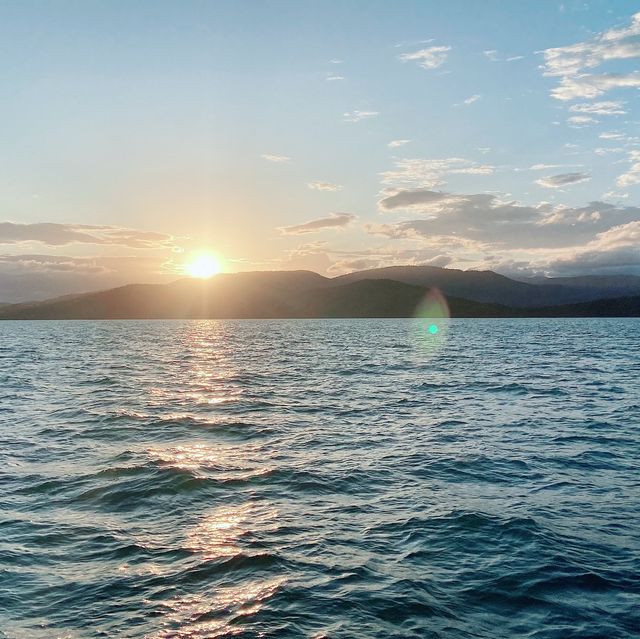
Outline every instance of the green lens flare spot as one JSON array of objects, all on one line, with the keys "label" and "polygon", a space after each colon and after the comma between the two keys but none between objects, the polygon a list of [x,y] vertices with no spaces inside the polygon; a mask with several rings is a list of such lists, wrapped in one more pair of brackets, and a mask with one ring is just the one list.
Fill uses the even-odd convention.
[{"label": "green lens flare spot", "polygon": [[437,325],[435,324],[430,324],[428,328],[429,333],[433,335],[437,334],[439,330]]}]

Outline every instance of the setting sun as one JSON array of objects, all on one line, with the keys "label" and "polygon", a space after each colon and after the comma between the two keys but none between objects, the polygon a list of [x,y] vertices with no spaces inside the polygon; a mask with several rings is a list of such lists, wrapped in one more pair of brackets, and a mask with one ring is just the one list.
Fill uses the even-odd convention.
[{"label": "setting sun", "polygon": [[215,255],[208,253],[203,253],[195,256],[187,263],[185,264],[184,269],[187,274],[192,277],[205,279],[217,274],[222,270],[219,259]]}]

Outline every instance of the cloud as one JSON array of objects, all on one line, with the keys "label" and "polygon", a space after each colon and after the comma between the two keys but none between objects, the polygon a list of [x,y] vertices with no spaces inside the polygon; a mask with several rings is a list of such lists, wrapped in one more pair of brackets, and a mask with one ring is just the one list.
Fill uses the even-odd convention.
[{"label": "cloud", "polygon": [[553,164],[538,163],[533,165],[529,167],[529,170],[537,171],[540,170],[546,170],[554,168],[558,168],[562,166],[563,165]]},{"label": "cloud", "polygon": [[332,213],[327,217],[315,219],[302,224],[283,227],[278,228],[281,233],[287,235],[299,235],[313,233],[333,229],[341,229],[346,227],[358,217],[354,215],[345,213]]},{"label": "cloud", "polygon": [[572,105],[569,109],[571,112],[604,115],[623,115],[627,113],[624,109],[624,102],[620,101],[600,101],[602,102],[588,103],[581,103]]},{"label": "cloud", "polygon": [[613,153],[623,153],[626,149],[619,147],[599,147],[594,150],[594,153],[597,155],[602,156]]},{"label": "cloud", "polygon": [[26,224],[7,222],[2,222],[0,226],[0,244],[6,245],[35,242],[54,247],[75,244],[85,244],[119,246],[140,249],[172,248],[173,244],[173,237],[166,234],[112,226],[97,226],[73,224],[41,223]]},{"label": "cloud", "polygon": [[623,134],[615,132],[603,132],[599,134],[599,138],[604,139],[608,139],[617,140],[624,139],[625,136]]},{"label": "cloud", "polygon": [[596,35],[590,40],[562,47],[549,48],[542,52],[545,60],[543,75],[560,78],[559,86],[552,90],[552,96],[560,100],[570,100],[576,98],[592,99],[614,88],[640,86],[640,74],[634,72],[625,74],[609,73],[594,75],[587,72],[606,63],[640,57],[640,12],[632,16],[629,26],[617,29],[610,29]]},{"label": "cloud", "polygon": [[409,139],[400,139],[396,140],[393,140],[386,145],[390,148],[397,148],[405,145],[411,142],[411,140]]},{"label": "cloud", "polygon": [[474,161],[456,157],[437,159],[424,159],[420,158],[412,159],[406,158],[394,160],[395,169],[382,173],[382,184],[396,188],[433,188],[446,184],[445,176],[454,174],[487,175],[494,173],[494,166],[486,164],[480,164]]},{"label": "cloud", "polygon": [[506,58],[506,62],[510,62],[517,61],[524,59],[524,56],[520,55],[515,55],[517,56],[513,56]]},{"label": "cloud", "polygon": [[[594,202],[582,207],[564,207],[545,202],[529,206],[488,193],[462,194],[423,189],[403,191],[380,201],[380,208],[384,211],[420,212],[423,218],[403,220],[396,223],[366,225],[367,232],[395,239],[415,239],[431,242],[437,237],[441,248],[451,248],[451,243],[455,241],[460,246],[476,250],[484,246],[502,250],[525,248],[545,249],[572,246],[590,241],[595,235],[616,226],[640,219],[640,207],[619,207],[605,202]],[[449,244],[443,244],[442,238],[448,238]]]},{"label": "cloud", "polygon": [[291,158],[287,156],[274,154],[262,154],[261,157],[266,160],[270,162],[277,163],[285,163],[290,162]]},{"label": "cloud", "polygon": [[547,188],[559,188],[587,181],[591,179],[591,177],[588,173],[578,172],[567,173],[543,177],[535,181],[537,185]]},{"label": "cloud", "polygon": [[381,249],[378,254],[369,256],[346,258],[340,259],[332,264],[328,269],[328,273],[335,276],[358,271],[402,265],[423,265],[444,267],[450,264],[453,259],[451,256],[442,254],[431,257],[421,257],[424,255],[429,255],[432,251],[393,251]]},{"label": "cloud", "polygon": [[326,81],[344,81],[345,77],[340,75],[328,73],[325,77]]},{"label": "cloud", "polygon": [[579,115],[581,116],[573,116],[569,117],[567,121],[569,125],[575,128],[581,128],[589,125],[598,123],[599,121],[589,116]]},{"label": "cloud", "polygon": [[626,172],[618,177],[616,181],[617,185],[622,188],[628,187],[640,183],[640,151],[633,150],[628,153],[628,158],[630,165]]},{"label": "cloud", "polygon": [[481,99],[481,95],[477,94],[472,95],[462,102],[466,105],[470,105],[477,101]]},{"label": "cloud", "polygon": [[592,99],[598,97],[608,91],[619,88],[629,88],[640,87],[640,73],[636,72],[632,72],[627,74],[613,73],[608,73],[597,76],[596,75],[584,74],[572,77],[566,77],[561,80],[560,86],[552,90],[551,95],[558,100],[567,101],[579,98],[588,99]]},{"label": "cloud", "polygon": [[435,69],[444,64],[451,49],[451,46],[434,46],[414,51],[416,52],[402,54],[399,59],[403,61],[416,61],[420,67],[429,70]]},{"label": "cloud", "polygon": [[342,190],[343,186],[327,182],[317,181],[308,183],[308,186],[310,189],[322,191],[336,192]]},{"label": "cloud", "polygon": [[457,201],[464,196],[459,196],[448,193],[426,189],[415,189],[411,190],[402,190],[392,195],[388,195],[382,198],[378,203],[379,209],[383,211],[405,210],[414,209],[424,211],[439,211],[446,205]]},{"label": "cloud", "polygon": [[569,275],[589,273],[598,274],[626,272],[633,271],[640,274],[640,221],[637,220],[611,228],[596,235],[594,239],[582,247],[577,248],[564,255],[549,261],[545,268],[555,273]]},{"label": "cloud", "polygon": [[373,118],[378,116],[380,112],[374,111],[366,111],[354,110],[356,111],[347,112],[343,114],[344,121],[349,122],[359,122],[365,119]]},{"label": "cloud", "polygon": [[495,62],[499,61],[498,52],[497,50],[486,50],[482,52],[486,58],[493,62]]},{"label": "cloud", "polygon": [[102,256],[80,257],[75,256],[30,254],[10,255],[0,255],[0,302],[20,302],[44,299],[65,294],[86,292],[105,289],[135,282],[151,283],[165,281],[172,276],[162,268],[162,258],[147,256]]}]

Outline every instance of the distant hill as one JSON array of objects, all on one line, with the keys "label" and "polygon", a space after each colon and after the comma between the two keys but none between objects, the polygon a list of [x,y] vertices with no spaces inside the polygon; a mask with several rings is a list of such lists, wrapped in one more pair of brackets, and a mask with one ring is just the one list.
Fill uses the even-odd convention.
[{"label": "distant hill", "polygon": [[518,281],[539,286],[559,286],[574,290],[581,290],[595,299],[606,297],[616,297],[640,295],[640,276],[632,275],[611,275],[601,276],[589,275],[587,276],[548,278],[544,277],[522,278]]},{"label": "distant hill", "polygon": [[[499,317],[640,316],[640,296],[595,300],[566,304],[542,304],[549,286],[521,283],[490,272],[470,272],[428,267],[399,267],[391,269],[378,269],[330,279],[308,271],[293,271],[223,274],[207,280],[184,279],[169,284],[155,285],[135,284],[98,292],[67,296],[45,301],[0,307],[0,319],[120,319],[279,318],[378,317],[411,317],[432,286],[385,278],[360,277],[364,274],[375,276],[383,274],[421,282],[425,280],[441,282],[453,317]],[[467,296],[451,294],[450,290],[467,292]],[[521,304],[505,303],[505,299],[517,299]],[[477,300],[480,296],[497,301]]]},{"label": "distant hill", "polygon": [[481,302],[494,303],[523,308],[573,303],[631,294],[640,294],[640,277],[638,289],[622,290],[614,286],[610,291],[606,284],[588,286],[572,283],[569,278],[556,279],[544,278],[544,282],[515,280],[491,271],[466,271],[428,266],[396,266],[356,272],[337,277],[330,281],[335,285],[355,282],[365,279],[387,279],[429,288],[437,287],[446,295]]}]

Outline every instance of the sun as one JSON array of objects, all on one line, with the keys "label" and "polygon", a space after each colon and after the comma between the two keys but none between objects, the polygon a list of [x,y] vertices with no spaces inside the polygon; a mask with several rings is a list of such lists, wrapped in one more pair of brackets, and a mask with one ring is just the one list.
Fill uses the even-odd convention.
[{"label": "sun", "polygon": [[193,256],[191,260],[184,265],[184,270],[190,277],[204,279],[209,278],[221,272],[222,268],[219,260],[213,253],[200,253]]}]

